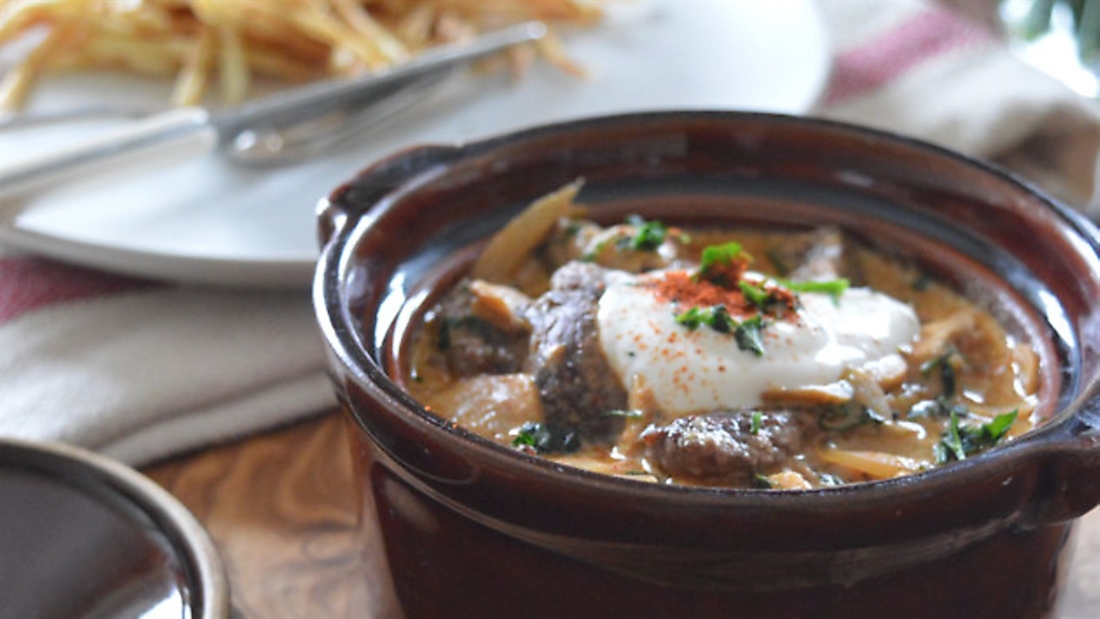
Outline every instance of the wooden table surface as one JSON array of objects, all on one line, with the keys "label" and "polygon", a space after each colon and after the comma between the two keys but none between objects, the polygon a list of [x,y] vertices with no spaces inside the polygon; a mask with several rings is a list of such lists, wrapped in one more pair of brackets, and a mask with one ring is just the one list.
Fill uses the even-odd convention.
[{"label": "wooden table surface", "polygon": [[[349,491],[352,476],[345,422],[336,411],[312,420],[146,468],[143,472],[179,498],[207,528],[219,550],[229,576],[234,610],[245,618],[288,618],[321,619],[331,617],[383,619],[400,615],[388,583],[377,530],[358,530],[353,497]],[[1061,619],[1100,619],[1100,507],[1083,517],[1076,531],[1076,546],[1057,617]]]}]

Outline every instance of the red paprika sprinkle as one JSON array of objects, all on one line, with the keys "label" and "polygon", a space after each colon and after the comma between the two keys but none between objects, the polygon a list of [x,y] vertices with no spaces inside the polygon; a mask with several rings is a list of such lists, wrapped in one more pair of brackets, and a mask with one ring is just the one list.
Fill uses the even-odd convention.
[{"label": "red paprika sprinkle", "polygon": [[755,308],[739,290],[726,288],[708,281],[694,281],[688,273],[681,271],[672,271],[659,278],[649,279],[643,284],[653,290],[659,299],[680,304],[684,307],[708,307],[718,305],[725,305],[728,312],[734,316],[744,316],[755,313]]}]

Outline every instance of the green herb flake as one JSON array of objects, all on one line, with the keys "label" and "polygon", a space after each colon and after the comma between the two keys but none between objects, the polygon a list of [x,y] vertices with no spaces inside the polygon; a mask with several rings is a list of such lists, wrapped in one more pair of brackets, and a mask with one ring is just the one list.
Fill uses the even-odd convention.
[{"label": "green herb flake", "polygon": [[705,273],[712,265],[725,266],[729,265],[742,253],[742,246],[738,243],[732,241],[724,244],[709,246],[703,249],[701,256],[700,273]]},{"label": "green herb flake", "polygon": [[533,431],[525,428],[520,430],[519,434],[512,440],[511,445],[515,447],[527,446],[534,447],[536,442]]},{"label": "green herb flake", "polygon": [[704,324],[719,333],[731,333],[740,325],[728,312],[725,306],[720,304],[706,309],[695,307],[675,316],[676,323],[686,326],[689,330],[694,330]]},{"label": "green herb flake", "polygon": [[739,323],[734,331],[735,340],[740,350],[747,351],[752,353],[757,356],[763,356],[764,352],[762,337],[762,332],[764,324],[760,316],[758,315]]},{"label": "green herb flake", "polygon": [[957,350],[951,346],[946,346],[942,354],[922,364],[919,369],[921,374],[926,377],[931,375],[934,370],[939,369],[942,386],[942,398],[951,398],[955,394],[956,388],[956,360],[958,356]]},{"label": "green herb flake", "polygon": [[833,432],[845,432],[870,423],[879,424],[886,422],[886,418],[867,407],[853,402],[841,405],[828,407],[818,418],[818,424],[822,429]]},{"label": "green herb flake", "polygon": [[577,451],[580,447],[580,440],[574,431],[553,428],[543,423],[527,422],[519,430],[517,436],[513,438],[512,446],[517,448],[530,447],[540,454],[557,452],[562,453],[569,453]]},{"label": "green herb flake", "polygon": [[652,251],[657,249],[665,240],[667,233],[667,227],[661,221],[648,221],[637,215],[628,216],[628,222],[637,228],[637,233],[630,242],[629,248],[638,251]]},{"label": "green herb flake", "polygon": [[997,416],[991,421],[983,426],[988,435],[990,441],[997,442],[1005,436],[1014,423],[1018,415],[1018,408],[1008,413]]},{"label": "green herb flake", "polygon": [[968,417],[970,413],[966,406],[959,404],[952,403],[950,399],[941,395],[932,400],[924,400],[917,403],[912,406],[906,415],[907,419],[915,419],[925,417],[947,417],[953,413],[960,417]]},{"label": "green herb flake", "polygon": [[934,451],[938,463],[944,463],[954,460],[963,460],[970,456],[996,445],[1007,433],[1015,421],[1018,414],[1018,409],[1011,412],[999,415],[989,422],[976,426],[965,426],[960,424],[958,415],[952,410],[949,423],[939,443],[935,446]]},{"label": "green herb flake", "polygon": [[693,307],[675,316],[675,322],[686,327],[690,330],[694,330],[707,321],[703,310],[697,307]]},{"label": "green herb flake", "polygon": [[770,480],[767,476],[758,473],[753,476],[752,484],[753,488],[758,489],[763,489],[765,490],[774,488]]},{"label": "green herb flake", "polygon": [[711,308],[710,315],[710,319],[707,324],[714,330],[720,333],[729,333],[733,328],[737,326],[737,322],[731,317],[724,305],[718,305]]},{"label": "green herb flake", "polygon": [[751,435],[759,435],[760,431],[762,427],[763,415],[760,411],[753,411],[751,418],[750,431]]},{"label": "green herb flake", "polygon": [[949,423],[940,441],[935,447],[935,456],[938,463],[944,463],[953,460],[961,460],[965,459],[967,455],[963,446],[960,433],[959,420],[958,416],[952,411]]},{"label": "green herb flake", "polygon": [[839,298],[850,286],[849,280],[845,278],[839,278],[834,280],[822,281],[803,281],[795,282],[781,279],[777,280],[779,284],[793,292],[800,293],[822,293],[830,295],[835,303],[839,303]]},{"label": "green herb flake", "polygon": [[761,286],[749,283],[748,281],[741,280],[738,285],[744,297],[754,305],[762,310],[766,310],[769,305],[774,301],[774,297]]},{"label": "green herb flake", "polygon": [[758,356],[762,356],[764,352],[762,337],[762,330],[766,325],[759,314],[740,322],[732,317],[724,305],[717,305],[706,309],[694,307],[675,316],[675,321],[691,330],[696,330],[700,325],[705,325],[717,332],[725,334],[732,333],[740,350],[748,351]]}]

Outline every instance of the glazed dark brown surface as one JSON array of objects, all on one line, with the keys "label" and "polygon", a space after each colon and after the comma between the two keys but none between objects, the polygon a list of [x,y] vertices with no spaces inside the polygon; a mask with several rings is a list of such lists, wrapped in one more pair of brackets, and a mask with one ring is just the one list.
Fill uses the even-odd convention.
[{"label": "glazed dark brown surface", "polygon": [[[422,150],[386,161],[334,194],[321,226],[330,232],[378,202],[365,237],[338,234],[322,258],[316,296],[342,397],[360,427],[359,488],[376,505],[399,596],[410,615],[430,614],[429,600],[458,609],[475,602],[451,583],[481,569],[482,585],[498,591],[563,578],[572,585],[548,605],[570,596],[591,608],[640,603],[642,610],[677,608],[677,616],[705,616],[742,608],[764,610],[781,598],[792,615],[880,615],[884,606],[903,616],[1040,616],[1050,611],[1068,521],[1100,502],[1100,352],[1095,348],[1100,290],[1097,232],[1010,180],[947,153],[883,135],[805,120],[739,114],[671,114],[584,122],[457,149]],[[606,204],[609,218],[644,197],[664,205],[640,214],[678,224],[837,225],[862,238],[897,249],[934,274],[994,307],[1008,327],[1043,348],[1052,421],[1026,438],[953,467],[892,481],[813,492],[690,491],[569,472],[481,441],[425,413],[382,374],[386,337],[401,339],[406,318],[399,307],[434,263],[487,233],[529,199],[581,176],[589,180],[587,203]],[[504,596],[476,610],[486,614],[532,613],[530,598]],[[449,568],[468,560],[476,546],[480,564],[455,575]],[[993,276],[1006,285],[985,286]]]},{"label": "glazed dark brown surface", "polygon": [[[587,608],[614,609],[600,614],[615,617],[730,617],[732,610],[745,617],[881,617],[884,609],[897,609],[891,614],[906,617],[1041,617],[1053,612],[1053,590],[1062,565],[1067,526],[1049,527],[985,539],[930,565],[921,565],[854,583],[770,591],[726,591],[707,588],[702,572],[697,587],[654,585],[526,544],[455,514],[402,482],[384,465],[374,464],[366,473],[374,497],[387,507],[377,513],[397,594],[408,617],[514,617],[519,608],[525,617],[556,617],[581,616]],[[967,584],[935,591],[924,586],[940,580]],[[825,569],[829,557],[808,555],[805,560]],[[473,595],[485,583],[492,583],[493,595],[484,597]],[[938,572],[932,580],[925,572],[931,568]],[[754,559],[737,556],[726,561]]]},{"label": "glazed dark brown surface", "polygon": [[[357,505],[358,499],[345,491],[354,481],[348,438],[355,430],[342,412],[333,410],[321,417],[150,466],[143,471],[168,489],[196,515],[215,539],[231,580],[234,607],[242,617],[396,619],[402,614],[389,584],[386,556],[372,504]],[[1076,542],[1055,619],[1075,619],[1100,615],[1100,529],[1100,509],[1094,509],[1075,526]],[[357,524],[356,514],[360,507],[366,509],[366,519]]]}]

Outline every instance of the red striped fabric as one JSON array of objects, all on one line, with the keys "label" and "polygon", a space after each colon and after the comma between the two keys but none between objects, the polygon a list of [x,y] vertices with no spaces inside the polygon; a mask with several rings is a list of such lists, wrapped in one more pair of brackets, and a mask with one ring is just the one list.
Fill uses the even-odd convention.
[{"label": "red striped fabric", "polygon": [[993,35],[983,27],[967,21],[946,9],[934,7],[921,13],[859,46],[842,53],[835,59],[829,88],[825,98],[825,105],[835,105],[880,88],[930,59],[951,51],[981,44],[993,39]]},{"label": "red striped fabric", "polygon": [[31,257],[0,258],[0,325],[10,321],[24,314],[49,305],[77,301],[94,297],[100,297],[158,286],[154,282],[109,274],[88,269],[66,265],[46,259]]}]

